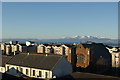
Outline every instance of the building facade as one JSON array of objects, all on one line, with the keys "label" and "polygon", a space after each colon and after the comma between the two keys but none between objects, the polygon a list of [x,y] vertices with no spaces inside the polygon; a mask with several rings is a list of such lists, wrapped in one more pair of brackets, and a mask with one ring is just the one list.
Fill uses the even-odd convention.
[{"label": "building facade", "polygon": [[114,47],[110,48],[111,47],[106,47],[112,56],[112,67],[116,68],[120,68],[120,49],[118,47]]},{"label": "building facade", "polygon": [[106,48],[102,43],[83,43],[85,44],[81,44],[77,45],[76,52],[76,57],[77,55],[76,59],[77,57],[76,61],[77,59],[76,63],[76,67],[79,67],[88,69],[90,71],[99,72],[104,71],[110,69],[111,65],[111,56],[109,52]]},{"label": "building facade", "polygon": [[6,73],[14,76],[17,75],[31,77],[45,79],[49,79],[61,77],[69,74],[72,73],[72,66],[67,60],[64,56],[56,55],[52,55],[48,54],[50,55],[38,54],[34,54],[23,53],[15,55],[12,59],[7,62],[5,66],[6,72]]}]

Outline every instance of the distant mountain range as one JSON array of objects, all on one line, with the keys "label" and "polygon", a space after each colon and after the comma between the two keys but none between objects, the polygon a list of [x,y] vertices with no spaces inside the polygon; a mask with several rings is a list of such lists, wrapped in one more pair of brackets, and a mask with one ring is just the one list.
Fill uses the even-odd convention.
[{"label": "distant mountain range", "polygon": [[116,39],[112,39],[101,37],[87,36],[74,36],[70,37],[65,37],[57,39],[2,39],[4,42],[12,40],[15,41],[16,40],[22,42],[29,41],[27,40],[31,41],[35,41],[37,43],[83,43],[89,41],[95,42],[98,43],[107,43],[114,44],[118,44],[118,40]]}]

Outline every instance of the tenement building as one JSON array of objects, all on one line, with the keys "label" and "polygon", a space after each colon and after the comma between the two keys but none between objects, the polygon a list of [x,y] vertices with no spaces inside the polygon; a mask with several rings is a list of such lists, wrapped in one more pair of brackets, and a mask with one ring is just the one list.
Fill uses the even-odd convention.
[{"label": "tenement building", "polygon": [[77,45],[76,51],[77,59],[76,63],[76,67],[87,68],[89,70],[94,71],[98,70],[99,71],[103,71],[109,69],[111,65],[111,56],[109,52],[106,48],[102,43],[98,43],[88,42],[90,43],[86,43]]}]

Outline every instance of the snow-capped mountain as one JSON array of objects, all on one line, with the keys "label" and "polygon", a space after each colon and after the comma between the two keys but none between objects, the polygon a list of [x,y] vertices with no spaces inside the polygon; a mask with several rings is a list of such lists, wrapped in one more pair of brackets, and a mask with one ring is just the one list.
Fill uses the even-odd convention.
[{"label": "snow-capped mountain", "polygon": [[65,37],[64,36],[64,40],[65,38],[69,39],[71,38],[80,39],[98,39],[102,37],[100,37],[88,36],[81,36],[75,35],[77,36]]},{"label": "snow-capped mountain", "polygon": [[[78,36],[73,36],[65,37],[57,39],[13,39],[11,40],[16,40],[24,42],[28,40],[33,40],[38,43],[49,43],[47,42],[54,43],[83,43],[89,41],[95,42],[98,43],[113,43],[117,44],[118,42],[118,40],[117,39],[113,39],[101,37],[87,36],[80,36],[76,35]],[[8,41],[11,39],[6,40]],[[5,41],[4,39],[3,41]]]},{"label": "snow-capped mountain", "polygon": [[101,37],[87,36],[67,36],[69,37],[65,37],[57,39],[42,39],[42,41],[52,42],[56,42],[60,43],[58,42],[63,43],[83,43],[89,41],[90,41],[98,43],[116,43],[119,41],[116,39],[112,39]]}]

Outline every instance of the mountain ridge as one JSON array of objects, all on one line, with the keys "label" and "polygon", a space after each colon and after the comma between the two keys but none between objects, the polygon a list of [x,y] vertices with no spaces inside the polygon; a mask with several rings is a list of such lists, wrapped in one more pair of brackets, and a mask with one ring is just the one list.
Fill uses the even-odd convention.
[{"label": "mountain ridge", "polygon": [[34,39],[30,38],[24,39],[1,39],[4,41],[8,41],[12,40],[15,41],[15,40],[19,41],[23,41],[24,42],[29,40],[30,41],[34,41],[38,43],[49,43],[47,42],[54,43],[83,43],[89,41],[95,42],[98,43],[118,43],[118,40],[117,39],[113,39],[102,37],[88,36],[82,36],[76,35],[76,36],[62,37],[63,38],[53,39]]}]

